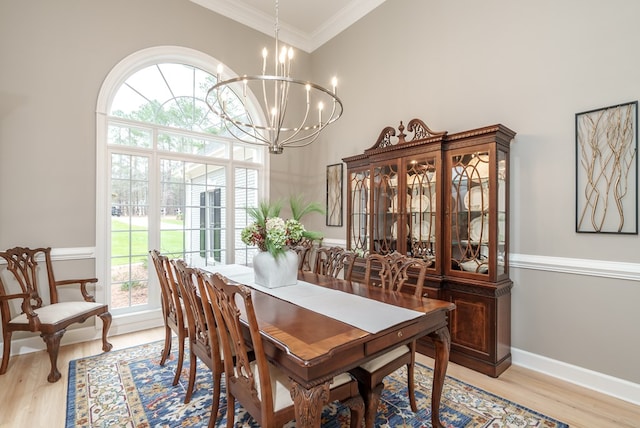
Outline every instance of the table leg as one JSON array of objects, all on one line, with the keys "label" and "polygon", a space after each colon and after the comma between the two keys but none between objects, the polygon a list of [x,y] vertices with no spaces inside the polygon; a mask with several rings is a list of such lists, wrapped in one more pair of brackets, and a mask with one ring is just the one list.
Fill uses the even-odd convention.
[{"label": "table leg", "polygon": [[431,418],[433,427],[443,427],[439,419],[441,397],[449,359],[451,339],[449,331],[447,327],[443,327],[428,335],[432,338],[435,345],[435,362],[433,374],[431,405],[432,411]]},{"label": "table leg", "polygon": [[295,406],[296,426],[307,428],[319,428],[321,424],[321,418],[323,407],[328,403],[330,388],[329,389],[330,381],[315,386],[310,389],[305,388],[292,379],[290,393]]}]

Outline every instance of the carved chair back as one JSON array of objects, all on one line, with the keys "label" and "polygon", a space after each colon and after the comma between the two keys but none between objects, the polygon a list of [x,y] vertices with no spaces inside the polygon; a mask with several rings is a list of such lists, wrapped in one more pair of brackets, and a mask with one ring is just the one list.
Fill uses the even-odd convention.
[{"label": "carved chair back", "polygon": [[187,326],[185,320],[182,299],[179,292],[175,271],[168,257],[163,255],[156,249],[150,251],[151,257],[156,271],[160,286],[162,308],[165,327],[165,341],[160,361],[160,365],[164,365],[171,351],[172,339],[172,331],[175,332],[178,338],[178,358],[173,385],[177,385],[181,374],[184,357],[184,351],[185,341],[188,336]]},{"label": "carved chair back", "polygon": [[[430,263],[420,259],[408,257],[397,252],[384,255],[376,254],[369,254],[366,258],[365,283],[378,286],[393,291],[406,291],[410,286],[410,274],[416,278],[415,284],[411,285],[415,287],[413,295],[418,296],[422,296],[426,270]],[[377,270],[379,280],[375,280],[373,275]]]},{"label": "carved chair back", "polygon": [[161,291],[161,302],[164,315],[174,331],[179,334],[181,329],[185,328],[183,309],[180,295],[173,267],[171,266],[169,258],[163,255],[157,250],[150,251],[152,260],[158,277]]},{"label": "carved chair back", "polygon": [[[106,304],[96,303],[93,295],[88,293],[87,284],[97,283],[97,278],[56,280],[54,274],[50,248],[38,248],[16,247],[0,252],[0,261],[6,262],[6,267],[0,270],[0,314],[2,322],[3,340],[3,356],[0,375],[7,371],[12,331],[39,331],[46,344],[51,363],[51,371],[48,377],[49,382],[56,382],[62,376],[57,369],[57,357],[61,338],[70,324],[83,322],[90,317],[99,316],[103,322],[102,338],[104,351],[110,350],[112,346],[107,340],[107,333],[111,323],[111,317]],[[78,286],[82,299],[70,302],[60,302],[58,287],[68,288],[69,284]],[[47,287],[40,287],[41,264],[38,263],[44,259]]]},{"label": "carved chair back", "polygon": [[294,247],[293,246],[292,250],[297,253],[299,259],[298,270],[304,270],[305,266],[305,264],[308,264],[308,257],[310,248],[306,247],[302,245],[298,245]]},{"label": "carved chair back", "polygon": [[[189,334],[190,356],[190,374],[185,399],[185,403],[190,401],[195,381],[196,356],[216,374],[222,372],[222,365],[217,334],[210,335],[203,301],[198,292],[198,269],[188,266],[185,261],[178,259],[172,259],[171,263],[175,269],[180,292],[183,299]],[[215,324],[210,327],[215,330]],[[219,385],[214,385],[214,388],[219,388]]]},{"label": "carved chair back", "polygon": [[205,360],[210,360],[209,342],[207,332],[207,326],[203,308],[200,298],[197,294],[196,283],[196,269],[188,266],[186,262],[180,259],[172,259],[171,262],[177,274],[177,281],[184,303],[184,307],[186,315],[190,341],[192,345],[196,345],[200,350],[205,350],[207,355],[203,356]]},{"label": "carved chair back", "polygon": [[[227,278],[216,273],[211,276],[211,280],[205,283],[217,323],[221,329],[221,336],[224,359],[226,382],[228,397],[237,398],[252,416],[263,426],[270,425],[269,421],[273,419],[274,409],[274,401],[269,368],[260,333],[251,295],[251,289],[243,285],[231,283]],[[249,331],[249,337],[245,338],[241,315],[245,316]]]},{"label": "carved chair back", "polygon": [[[20,286],[21,292],[29,295],[31,309],[36,309],[40,308],[45,304],[41,295],[39,274],[40,270],[39,261],[44,259],[47,278],[48,289],[42,290],[48,294],[48,299],[51,304],[58,303],[58,292],[52,267],[51,254],[51,248],[37,248],[33,249],[24,247],[16,247],[0,253],[0,257],[2,257],[7,264],[6,268],[12,275],[11,280]],[[82,292],[84,298],[88,301],[95,301],[94,297],[88,294],[86,287],[86,283],[94,283],[98,280],[93,278],[83,283]],[[5,293],[5,286],[0,292]]]},{"label": "carved chair back", "polygon": [[213,367],[211,368],[214,381],[211,416],[209,424],[209,428],[214,428],[218,412],[221,392],[221,378],[224,371],[224,357],[222,348],[223,344],[220,335],[222,333],[216,321],[214,313],[214,308],[207,288],[212,282],[211,274],[201,269],[195,268],[196,273],[197,297],[201,302],[207,328],[208,339],[211,349]]},{"label": "carved chair back", "polygon": [[338,278],[342,272],[344,274],[344,279],[350,282],[356,256],[355,253],[348,251],[340,247],[334,246],[336,247],[321,247],[317,249],[314,269],[314,273],[332,276]]},{"label": "carved chair back", "polygon": [[322,246],[322,238],[315,240],[303,238],[299,244],[299,246],[307,249],[304,255],[302,262],[301,270],[310,271],[314,270],[313,269],[312,263],[314,260],[316,249]]}]

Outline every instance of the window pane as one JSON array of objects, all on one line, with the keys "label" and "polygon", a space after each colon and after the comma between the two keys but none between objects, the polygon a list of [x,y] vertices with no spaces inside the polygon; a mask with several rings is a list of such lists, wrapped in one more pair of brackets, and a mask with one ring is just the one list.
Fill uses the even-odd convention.
[{"label": "window pane", "polygon": [[111,124],[108,129],[108,144],[130,146],[147,148],[151,147],[152,141],[151,131],[146,129],[137,128],[125,125]]},{"label": "window pane", "polygon": [[[185,251],[184,256],[197,266],[218,263],[226,263],[226,189],[226,167],[218,165],[168,160],[162,159],[162,170],[166,172],[172,171],[174,174],[162,174],[172,181],[163,183],[161,199],[163,203],[161,211],[162,247],[164,251]],[[179,232],[183,240],[176,240]],[[183,171],[179,178],[177,171]],[[176,219],[169,219],[174,214]]]},{"label": "window pane", "polygon": [[111,308],[125,308],[133,305],[146,304],[148,300],[148,280],[147,257],[149,245],[149,238],[147,214],[149,201],[148,194],[149,159],[147,157],[113,153],[111,157],[111,271]]},{"label": "window pane", "polygon": [[161,162],[161,182],[175,182],[182,183],[184,180],[184,165],[183,161],[162,159]]},{"label": "window pane", "polygon": [[111,167],[111,176],[113,179],[118,178],[129,180],[131,174],[130,169],[131,155],[116,154],[111,155],[112,162]]},{"label": "window pane", "polygon": [[221,140],[216,141],[206,138],[198,138],[185,135],[165,133],[158,134],[158,149],[172,152],[204,155],[212,157],[225,159],[229,157],[228,152],[228,143]]},{"label": "window pane", "polygon": [[[130,241],[129,230],[122,231],[112,231],[111,238],[111,254],[113,258],[124,257],[129,256],[130,245]],[[112,260],[112,265],[114,262]]]},{"label": "window pane", "polygon": [[263,163],[263,150],[256,146],[238,143],[234,143],[233,150],[233,158],[236,160],[259,163]]},{"label": "window pane", "polygon": [[[150,123],[212,135],[229,135],[219,116],[212,113],[205,100],[208,91],[216,82],[215,76],[190,65],[170,63],[150,65],[138,71],[129,77],[115,95],[111,108],[110,115],[131,120]],[[249,120],[246,116],[243,104],[233,91],[225,91],[223,95],[229,114],[245,122]]]},{"label": "window pane", "polygon": [[257,170],[245,168],[235,168],[236,186],[234,190],[236,207],[234,215],[235,228],[234,229],[234,241],[236,250],[235,257],[236,263],[243,264],[248,264],[252,259],[255,250],[249,247],[241,241],[240,236],[242,229],[251,223],[246,207],[256,207],[258,204],[258,189]]},{"label": "window pane", "polygon": [[184,247],[184,234],[182,228],[173,230],[168,229],[164,229],[164,221],[163,224],[163,230],[160,231],[160,251],[163,253],[182,254]]}]

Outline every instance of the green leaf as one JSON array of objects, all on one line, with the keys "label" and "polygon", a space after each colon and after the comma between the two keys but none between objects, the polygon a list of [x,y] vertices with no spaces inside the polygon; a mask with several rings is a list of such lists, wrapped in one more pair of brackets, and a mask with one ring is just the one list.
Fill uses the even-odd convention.
[{"label": "green leaf", "polygon": [[248,215],[261,227],[265,227],[265,225],[267,218],[278,217],[280,214],[282,203],[279,201],[272,202],[268,201],[260,201],[258,207],[251,207],[247,208]]},{"label": "green leaf", "polygon": [[292,218],[298,221],[301,221],[301,218],[310,213],[315,212],[322,214],[325,212],[323,207],[320,203],[314,202],[305,202],[302,197],[303,196],[297,195],[299,196],[292,196],[290,199],[290,206],[292,214]]}]

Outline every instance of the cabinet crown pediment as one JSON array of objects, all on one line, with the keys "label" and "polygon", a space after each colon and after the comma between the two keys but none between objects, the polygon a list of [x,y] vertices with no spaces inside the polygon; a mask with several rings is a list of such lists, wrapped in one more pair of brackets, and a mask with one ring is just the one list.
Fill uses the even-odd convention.
[{"label": "cabinet crown pediment", "polygon": [[374,145],[364,151],[369,152],[378,149],[402,145],[411,142],[428,139],[434,137],[445,137],[448,131],[433,131],[420,119],[415,118],[410,120],[406,128],[408,132],[413,133],[413,137],[409,140],[405,139],[408,135],[404,133],[405,127],[401,120],[398,129],[399,132],[396,138],[396,130],[390,126],[384,127]]}]

